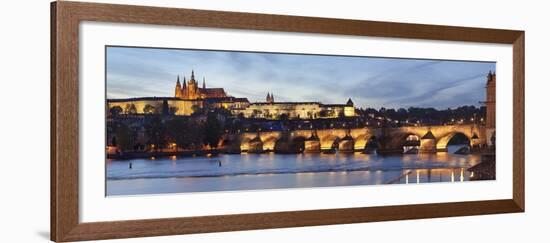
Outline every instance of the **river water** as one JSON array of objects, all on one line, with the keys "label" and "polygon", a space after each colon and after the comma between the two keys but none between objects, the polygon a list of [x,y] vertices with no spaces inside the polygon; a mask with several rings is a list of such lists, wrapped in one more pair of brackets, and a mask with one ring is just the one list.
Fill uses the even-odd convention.
[{"label": "river water", "polygon": [[471,174],[466,169],[480,162],[480,155],[458,155],[451,153],[459,147],[450,147],[448,153],[381,156],[373,154],[354,153],[350,154],[276,154],[272,153],[260,154],[223,154],[212,157],[170,157],[126,160],[107,160],[106,167],[107,185],[106,196],[123,195],[156,194],[194,192],[250,190],[285,188],[291,188],[393,184],[439,182],[467,182]]}]

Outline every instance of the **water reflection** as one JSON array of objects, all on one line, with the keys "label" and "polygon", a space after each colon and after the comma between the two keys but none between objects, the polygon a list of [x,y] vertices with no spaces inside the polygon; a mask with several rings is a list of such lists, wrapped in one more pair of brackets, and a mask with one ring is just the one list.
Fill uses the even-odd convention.
[{"label": "water reflection", "polygon": [[412,173],[414,176],[414,183],[442,182],[463,182],[468,181],[471,176],[467,177],[464,176],[465,168],[460,168],[460,173],[459,180],[456,179],[455,171],[459,169],[455,168],[438,168],[436,169],[419,169],[404,171],[402,176],[396,179],[389,181],[383,184],[397,184],[401,183],[405,184],[409,184],[409,177]]},{"label": "water reflection", "polygon": [[[438,182],[461,182],[468,181],[474,174],[464,175],[466,169],[480,162],[480,155],[457,155],[450,153],[422,154],[413,154],[390,156],[379,156],[371,154],[352,153],[344,154],[281,154],[267,153],[265,154],[227,154],[209,157],[170,157],[150,159],[118,160],[108,160],[106,164],[107,188],[107,195],[121,195],[159,193],[212,191],[233,190],[252,190],[276,188],[316,187],[333,186],[399,184]],[[129,169],[128,163],[132,163],[132,169]]]}]

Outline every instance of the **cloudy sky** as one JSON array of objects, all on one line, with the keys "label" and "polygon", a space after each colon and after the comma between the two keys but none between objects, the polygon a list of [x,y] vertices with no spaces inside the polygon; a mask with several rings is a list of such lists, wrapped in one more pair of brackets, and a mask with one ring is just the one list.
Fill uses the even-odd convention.
[{"label": "cloudy sky", "polygon": [[495,70],[495,63],[386,58],[262,53],[142,48],[107,47],[107,98],[152,97],[173,97],[177,75],[189,77],[192,69],[201,84],[204,76],[207,87],[222,87],[231,96],[246,97],[252,102],[265,100],[267,92],[273,92],[276,101],[319,101],[323,103],[344,103],[351,97],[357,107],[387,108],[432,107],[443,109],[466,105],[479,105],[479,101],[485,100],[485,86],[487,72]]}]

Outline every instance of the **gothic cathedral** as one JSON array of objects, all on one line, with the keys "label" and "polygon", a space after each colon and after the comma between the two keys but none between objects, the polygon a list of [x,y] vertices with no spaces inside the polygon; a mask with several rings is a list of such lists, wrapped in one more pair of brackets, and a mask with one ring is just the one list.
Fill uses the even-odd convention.
[{"label": "gothic cathedral", "polygon": [[226,98],[227,96],[223,88],[206,88],[206,83],[205,78],[203,78],[202,87],[200,89],[198,83],[195,79],[194,71],[192,71],[190,79],[187,83],[186,77],[183,78],[183,86],[180,82],[180,78],[178,74],[175,90],[175,97],[177,98],[191,100],[203,99],[214,98]]}]

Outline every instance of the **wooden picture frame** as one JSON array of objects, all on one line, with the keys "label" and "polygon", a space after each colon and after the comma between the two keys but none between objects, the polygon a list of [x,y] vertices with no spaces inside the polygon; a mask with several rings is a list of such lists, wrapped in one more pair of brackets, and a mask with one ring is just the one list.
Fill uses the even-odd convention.
[{"label": "wooden picture frame", "polygon": [[[524,68],[525,40],[523,31],[415,24],[276,15],[152,7],[60,1],[51,3],[51,240],[57,242],[198,233],[337,224],[488,214],[521,212],[525,211],[524,178]],[[513,46],[513,199],[392,206],[365,207],[247,214],[155,219],[84,223],[79,223],[79,145],[79,24],[83,21],[89,21],[237,29],[311,33],[417,39],[509,44]]]}]

